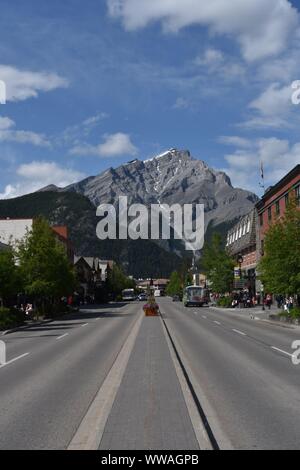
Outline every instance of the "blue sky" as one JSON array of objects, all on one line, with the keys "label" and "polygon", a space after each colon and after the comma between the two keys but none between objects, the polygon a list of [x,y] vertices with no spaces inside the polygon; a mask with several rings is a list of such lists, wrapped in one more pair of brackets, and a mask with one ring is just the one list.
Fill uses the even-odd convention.
[{"label": "blue sky", "polygon": [[65,185],[135,158],[145,159],[172,147],[189,149],[194,157],[204,160],[212,167],[227,171],[234,185],[260,192],[258,184],[260,160],[264,162],[267,185],[272,184],[300,161],[300,107],[292,104],[292,82],[300,78],[300,2],[284,0],[158,0],[51,0],[0,0],[0,79],[7,84],[7,104],[0,104],[0,198],[24,194],[51,183]]}]

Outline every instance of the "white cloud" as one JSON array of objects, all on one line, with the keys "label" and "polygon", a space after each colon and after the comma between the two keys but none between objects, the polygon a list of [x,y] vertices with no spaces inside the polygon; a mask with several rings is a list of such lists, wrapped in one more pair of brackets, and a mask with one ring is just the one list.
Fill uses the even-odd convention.
[{"label": "white cloud", "polygon": [[283,51],[287,45],[289,40],[299,25],[299,16],[297,11],[288,0],[169,0],[107,0],[108,10],[111,17],[121,19],[125,28],[130,31],[145,27],[155,21],[161,21],[165,32],[175,32],[185,27],[196,24],[209,27],[212,33],[235,37],[240,45],[245,60],[251,61],[277,55]]},{"label": "white cloud", "polygon": [[60,88],[66,88],[69,84],[68,80],[54,73],[42,72],[35,72],[18,69],[14,67],[0,64],[0,80],[5,81],[7,94],[6,99],[8,101],[21,101],[38,96],[39,92],[48,92]]},{"label": "white cloud", "polygon": [[104,134],[104,142],[100,144],[95,146],[87,144],[81,145],[76,146],[71,149],[70,153],[74,155],[87,155],[103,157],[112,157],[126,155],[131,155],[133,156],[137,154],[137,149],[131,141],[130,135],[120,132],[115,134]]},{"label": "white cloud", "polygon": [[224,56],[222,52],[222,51],[213,48],[209,48],[205,50],[203,54],[198,56],[195,60],[195,64],[201,66],[206,66],[213,67],[218,66],[224,62]]},{"label": "white cloud", "polygon": [[267,89],[263,91],[259,97],[252,101],[249,105],[250,109],[254,110],[254,116],[241,125],[244,127],[251,128],[266,128],[271,127],[276,128],[287,127],[291,127],[295,124],[292,119],[292,112],[296,110],[292,103],[292,93],[291,84],[287,85],[282,85],[278,83],[273,83],[268,86]]},{"label": "white cloud", "polygon": [[30,144],[35,146],[46,147],[50,147],[50,143],[47,139],[44,134],[40,134],[30,131],[19,130],[13,129],[16,125],[14,121],[7,117],[0,117],[0,142],[13,142],[23,144]]},{"label": "white cloud", "polygon": [[251,147],[252,144],[250,140],[248,139],[237,136],[222,136],[218,138],[218,142],[222,143],[223,144],[232,146],[237,147],[247,148]]},{"label": "white cloud", "polygon": [[189,101],[187,99],[180,97],[176,99],[176,101],[174,105],[173,104],[173,109],[180,109],[178,110],[187,109],[189,106]]},{"label": "white cloud", "polygon": [[0,115],[0,131],[9,129],[15,126],[15,122],[9,118],[7,117],[1,117]]},{"label": "white cloud", "polygon": [[54,184],[60,187],[65,187],[84,178],[84,174],[75,170],[62,167],[54,162],[34,161],[27,164],[23,164],[18,167],[16,171],[17,181],[6,186],[2,194],[0,192],[0,199],[16,197],[29,193],[34,192],[42,188],[51,184]]},{"label": "white cloud", "polygon": [[89,136],[92,131],[98,126],[99,126],[101,122],[109,117],[108,113],[102,112],[87,118],[83,121],[81,123],[69,126],[56,138],[56,143],[58,144],[78,146],[81,138],[85,138]]},{"label": "white cloud", "polygon": [[287,86],[281,86],[277,82],[269,86],[259,97],[250,103],[249,107],[259,112],[263,115],[268,116],[276,116],[276,115],[288,112],[292,105],[291,98],[292,94],[291,85]]},{"label": "white cloud", "polygon": [[263,161],[265,172],[265,180],[266,186],[272,185],[278,181],[295,166],[300,162],[300,142],[293,145],[288,141],[273,137],[271,138],[253,140],[251,148],[237,148],[234,153],[226,155],[225,159],[228,165],[224,170],[231,178],[234,185],[256,191],[259,191],[260,173],[260,165]]}]

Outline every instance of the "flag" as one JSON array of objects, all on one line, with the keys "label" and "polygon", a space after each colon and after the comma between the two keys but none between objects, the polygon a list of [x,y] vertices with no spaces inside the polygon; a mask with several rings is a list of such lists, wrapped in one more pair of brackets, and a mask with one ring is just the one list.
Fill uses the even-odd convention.
[{"label": "flag", "polygon": [[261,163],[261,179],[264,180],[264,166],[262,160]]}]

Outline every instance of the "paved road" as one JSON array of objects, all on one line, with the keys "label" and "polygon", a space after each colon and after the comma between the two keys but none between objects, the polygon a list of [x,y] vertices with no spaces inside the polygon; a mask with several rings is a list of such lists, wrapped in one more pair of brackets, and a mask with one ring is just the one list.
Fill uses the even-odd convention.
[{"label": "paved road", "polygon": [[216,419],[235,449],[300,449],[300,366],[294,366],[289,355],[293,353],[291,345],[294,340],[300,339],[300,329],[290,329],[272,325],[231,313],[217,312],[211,309],[184,308],[181,303],[173,303],[166,299],[160,299],[161,308],[171,333],[177,339],[191,369],[216,415]]},{"label": "paved road", "polygon": [[145,317],[138,335],[121,384],[106,425],[99,449],[106,450],[200,450],[173,362],[164,332],[164,327],[159,317]]},{"label": "paved road", "polygon": [[[291,360],[291,342],[300,339],[300,329],[290,329],[272,325],[230,312],[225,313],[209,309],[184,308],[181,303],[175,303],[167,299],[160,299],[161,310],[171,333],[182,349],[188,365],[213,409],[214,419],[213,426],[217,423],[236,449],[300,449],[300,366],[293,366]],[[66,449],[112,366],[119,352],[141,312],[141,304],[134,303],[127,305],[112,305],[94,310],[90,309],[59,321],[15,333],[4,337],[8,352],[8,364],[0,369],[0,449]],[[167,364],[159,364],[162,355],[166,356],[166,345],[159,330],[141,328],[120,388],[108,420],[101,447],[117,447],[117,440],[113,428],[123,414],[122,408],[130,401],[130,381],[135,373],[141,354],[146,358],[145,367],[148,371],[135,388],[137,400],[145,394],[145,403],[151,408],[153,402],[149,396],[149,385],[158,393],[167,372],[163,371]],[[179,443],[184,439],[194,448],[192,433],[173,370],[170,384],[177,389],[176,402],[180,409],[176,416],[171,395],[169,412],[161,417],[155,410],[146,437],[146,447],[159,445],[154,439],[157,422],[160,427],[172,421],[181,428]],[[150,340],[156,345],[152,354],[145,353]],[[123,439],[123,447],[140,445]],[[169,443],[162,443],[162,448],[174,445],[169,435]],[[169,365],[166,369],[169,375],[172,369]],[[142,404],[138,409],[143,413]],[[164,393],[170,394],[165,387]]]},{"label": "paved road", "polygon": [[99,309],[81,312],[71,317],[42,326],[18,332],[1,338],[7,343],[8,365],[0,369],[0,449],[65,449],[68,445],[112,365],[140,312],[140,306],[132,304],[127,306],[112,305]]}]

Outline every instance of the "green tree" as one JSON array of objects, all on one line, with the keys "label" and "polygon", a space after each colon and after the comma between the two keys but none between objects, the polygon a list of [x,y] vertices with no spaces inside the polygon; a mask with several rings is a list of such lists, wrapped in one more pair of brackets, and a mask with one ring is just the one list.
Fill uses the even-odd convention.
[{"label": "green tree", "polygon": [[182,282],[179,273],[176,271],[174,271],[171,275],[169,284],[168,285],[166,291],[167,295],[171,296],[176,295],[178,295],[182,293]]},{"label": "green tree", "polygon": [[262,280],[265,285],[266,290],[275,294],[287,294],[292,295],[300,293],[300,211],[297,206],[296,201],[292,201],[289,205],[284,216],[274,222],[268,231],[265,238],[265,254],[260,263],[259,268]]},{"label": "green tree", "polygon": [[75,275],[73,269],[68,260],[64,249],[57,241],[53,232],[48,223],[45,219],[38,219],[34,224],[32,230],[19,245],[18,252],[20,267],[24,281],[24,288],[26,293],[34,298],[38,309],[45,313],[46,309],[53,308],[59,303],[61,297],[69,295],[74,291],[76,284]]},{"label": "green tree", "polygon": [[114,264],[113,268],[109,271],[107,283],[108,283],[108,291],[116,297],[120,296],[123,290],[126,289],[133,288],[133,290],[136,286],[136,285],[134,280],[127,277],[124,273],[122,269],[116,264]]},{"label": "green tree", "polygon": [[233,286],[235,262],[223,247],[222,239],[221,235],[215,233],[212,237],[211,243],[207,244],[203,250],[202,265],[211,285],[213,291],[220,294],[224,294],[231,291]]},{"label": "green tree", "polygon": [[9,299],[18,293],[21,288],[21,278],[18,267],[16,266],[15,261],[13,250],[7,250],[3,251],[0,251],[0,303],[2,308]]}]

